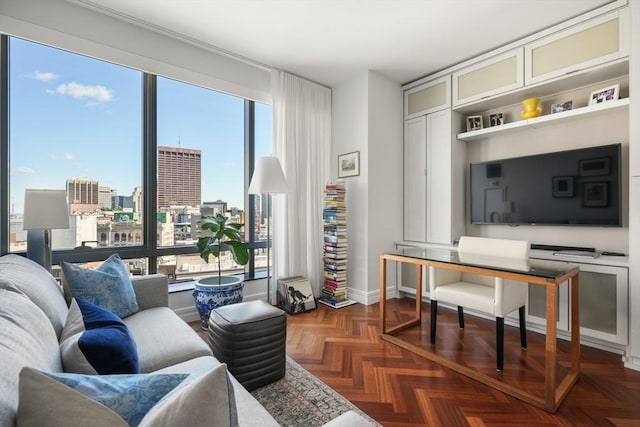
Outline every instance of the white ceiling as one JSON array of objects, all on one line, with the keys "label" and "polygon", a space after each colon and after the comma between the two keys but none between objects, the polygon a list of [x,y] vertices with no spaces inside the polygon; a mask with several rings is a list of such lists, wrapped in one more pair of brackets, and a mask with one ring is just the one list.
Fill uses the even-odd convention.
[{"label": "white ceiling", "polygon": [[406,83],[523,37],[610,2],[610,0],[180,0],[70,0],[180,37],[198,41],[272,67],[287,71],[328,86],[333,86],[367,70],[376,71],[399,83]]}]

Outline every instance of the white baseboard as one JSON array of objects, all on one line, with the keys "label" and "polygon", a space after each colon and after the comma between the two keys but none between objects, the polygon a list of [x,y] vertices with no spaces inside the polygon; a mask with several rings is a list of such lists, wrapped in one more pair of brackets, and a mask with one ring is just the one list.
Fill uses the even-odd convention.
[{"label": "white baseboard", "polygon": [[[370,305],[380,302],[380,291],[378,290],[368,292],[352,288],[348,288],[347,293],[348,297],[362,304],[366,305]],[[394,286],[387,288],[387,298],[396,298],[399,294]]]}]

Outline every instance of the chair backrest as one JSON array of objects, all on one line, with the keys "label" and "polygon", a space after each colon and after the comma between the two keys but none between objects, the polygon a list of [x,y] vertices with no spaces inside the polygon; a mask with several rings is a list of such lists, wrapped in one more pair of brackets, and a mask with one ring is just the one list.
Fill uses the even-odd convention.
[{"label": "chair backrest", "polygon": [[458,252],[461,261],[468,262],[474,262],[486,265],[524,270],[528,270],[529,266],[529,260],[530,244],[528,241],[518,240],[463,236],[459,239]]}]

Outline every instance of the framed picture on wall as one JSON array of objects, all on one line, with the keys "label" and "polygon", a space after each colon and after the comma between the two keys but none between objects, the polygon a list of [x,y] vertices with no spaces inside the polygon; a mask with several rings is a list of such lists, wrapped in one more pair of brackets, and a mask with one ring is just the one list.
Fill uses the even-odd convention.
[{"label": "framed picture on wall", "polygon": [[574,197],[574,180],[573,176],[553,176],[552,179],[552,187],[553,189],[552,194],[554,198]]},{"label": "framed picture on wall", "polygon": [[608,206],[608,182],[587,182],[583,184],[583,195],[582,199],[584,207],[604,207]]},{"label": "framed picture on wall", "polygon": [[347,177],[358,176],[360,173],[359,150],[354,152],[346,153],[338,156],[338,178],[343,178]]}]

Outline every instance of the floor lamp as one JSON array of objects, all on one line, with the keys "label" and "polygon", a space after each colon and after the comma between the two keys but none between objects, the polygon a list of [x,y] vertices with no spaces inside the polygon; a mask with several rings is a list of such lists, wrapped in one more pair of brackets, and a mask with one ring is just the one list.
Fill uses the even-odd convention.
[{"label": "floor lamp", "polygon": [[270,284],[271,280],[270,275],[270,227],[271,219],[269,215],[270,211],[270,202],[271,194],[286,193],[288,188],[278,157],[270,156],[258,158],[256,164],[251,180],[248,191],[249,194],[266,194],[267,230],[267,301],[272,304],[271,288]]},{"label": "floor lamp", "polygon": [[51,229],[65,229],[69,228],[69,215],[65,190],[44,190],[26,189],[25,193],[23,219],[23,229],[27,231],[27,257],[43,266],[46,270],[50,271],[51,267],[52,252],[51,239]]}]

